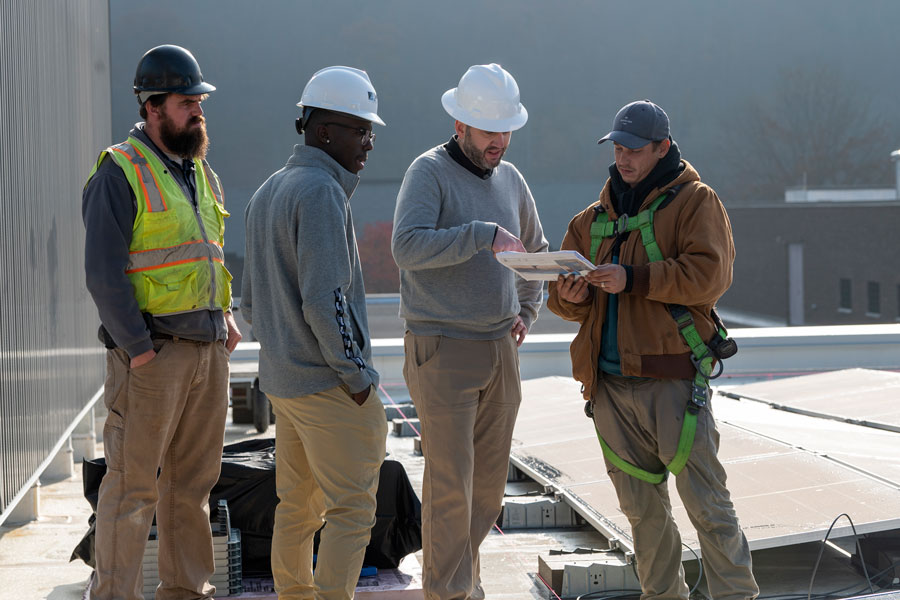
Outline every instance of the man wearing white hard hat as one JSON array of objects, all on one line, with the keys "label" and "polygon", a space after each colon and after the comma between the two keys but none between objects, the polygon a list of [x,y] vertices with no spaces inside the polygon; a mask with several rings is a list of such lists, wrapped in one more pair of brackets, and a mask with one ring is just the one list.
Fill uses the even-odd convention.
[{"label": "man wearing white hard hat", "polygon": [[[374,522],[379,471],[385,454],[386,422],[383,406],[377,394],[378,374],[372,365],[363,280],[349,201],[374,143],[373,123],[385,125],[377,114],[377,96],[366,72],[348,67],[329,67],[314,74],[303,91],[296,128],[305,138],[305,145],[295,145],[287,164],[268,178],[254,195],[246,210],[246,248],[241,309],[260,343],[259,376],[261,390],[269,396],[276,418],[276,485],[279,502],[276,509],[272,547],[272,569],[279,600],[352,598]],[[327,521],[320,538],[315,574],[312,569],[314,534]]]},{"label": "man wearing white hard hat", "polygon": [[422,520],[425,597],[431,600],[484,598],[479,572],[479,547],[499,515],[507,474],[512,432],[521,398],[518,350],[537,314],[542,300],[542,283],[522,280],[495,260],[496,251],[546,252],[547,246],[531,193],[519,170],[502,158],[510,142],[511,132],[524,126],[528,113],[520,101],[517,82],[498,64],[472,66],[442,99],[444,108],[455,120],[455,136],[416,158],[405,175],[395,209],[392,251],[401,273],[401,316],[406,322],[404,375],[420,420],[425,465]]}]

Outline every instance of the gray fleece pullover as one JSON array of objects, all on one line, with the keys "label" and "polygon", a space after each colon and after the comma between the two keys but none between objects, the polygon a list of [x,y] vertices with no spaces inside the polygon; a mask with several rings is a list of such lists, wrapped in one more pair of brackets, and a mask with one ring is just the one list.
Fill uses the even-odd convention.
[{"label": "gray fleece pullover", "polygon": [[378,383],[378,373],[372,368],[364,288],[349,200],[360,178],[345,169],[322,150],[297,144],[285,167],[274,173],[255,193],[246,210],[246,253],[242,288],[241,309],[260,343],[259,374],[261,391],[283,398],[304,396],[346,384],[353,394]]},{"label": "gray fleece pullover", "polygon": [[530,190],[520,172],[510,162],[502,161],[488,178],[480,178],[455,161],[442,145],[420,155],[408,169],[399,192],[394,218],[392,253],[400,269],[401,291],[400,317],[405,319],[407,329],[417,335],[439,335],[467,339],[497,339],[509,333],[517,314],[530,329],[542,302],[542,281],[530,282],[518,277],[494,258],[491,248],[497,224],[520,238],[528,252],[543,252],[548,248]]}]

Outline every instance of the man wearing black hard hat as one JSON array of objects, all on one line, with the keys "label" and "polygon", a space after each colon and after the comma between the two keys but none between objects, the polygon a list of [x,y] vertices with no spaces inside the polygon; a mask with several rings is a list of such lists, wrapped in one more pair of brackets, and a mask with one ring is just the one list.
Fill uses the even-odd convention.
[{"label": "man wearing black hard hat", "polygon": [[668,116],[659,106],[647,100],[628,103],[616,114],[611,131],[599,141],[613,141],[615,162],[598,201],[573,218],[562,243],[562,250],[577,250],[598,266],[584,276],[570,275],[550,283],[548,307],[563,318],[581,324],[571,348],[574,377],[583,384],[586,414],[592,418],[621,507],[631,525],[643,598],[688,598],[690,592],[684,580],[681,539],[673,519],[666,478],[670,472],[699,539],[710,597],[735,600],[756,597],[759,591],[753,575],[748,544],[741,530],[726,485],[726,473],[717,456],[719,435],[709,405],[709,381],[736,348],[715,314],[715,303],[731,284],[734,252],[730,222],[719,198],[681,154],[670,133]]},{"label": "man wearing black hard hat", "polygon": [[107,375],[104,400],[109,412],[103,432],[107,472],[100,486],[96,517],[95,570],[91,585],[92,600],[137,600],[153,581],[142,582],[142,559],[155,512],[159,544],[157,600],[211,598],[216,588],[210,584],[214,563],[208,508],[209,492],[218,479],[228,400],[228,358],[241,337],[231,313],[231,276],[224,266],[223,244],[225,209],[221,183],[205,159],[208,143],[201,102],[216,88],[204,80],[197,62],[188,50],[171,44],[151,48],[139,61],[133,86],[144,121],[136,124],[125,141],[102,151],[83,190],[86,282],[102,321],[98,336],[107,349]]}]

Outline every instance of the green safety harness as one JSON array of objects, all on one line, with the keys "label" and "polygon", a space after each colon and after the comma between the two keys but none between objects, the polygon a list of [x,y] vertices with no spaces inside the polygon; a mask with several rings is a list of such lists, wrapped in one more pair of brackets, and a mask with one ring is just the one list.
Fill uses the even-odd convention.
[{"label": "green safety harness", "polygon": [[[681,335],[691,351],[691,360],[696,370],[692,385],[692,394],[686,408],[678,446],[674,457],[661,473],[652,473],[635,466],[615,454],[597,430],[597,436],[605,457],[616,467],[635,478],[654,484],[663,483],[669,471],[677,476],[687,463],[694,440],[698,412],[707,405],[709,398],[709,381],[722,374],[722,360],[737,353],[737,346],[727,333],[714,309],[710,312],[718,331],[709,343],[705,343],[697,331],[689,310],[683,305],[667,304],[667,308],[675,321]],[[650,261],[662,261],[663,257],[655,238],[653,226],[654,214],[663,204],[667,204],[679,192],[680,185],[672,188],[654,200],[649,207],[631,218],[626,214],[611,222],[607,213],[601,208],[597,208],[598,213],[591,227],[591,259],[596,261],[599,248],[603,239],[639,230],[644,247]],[[585,407],[586,414],[592,418],[592,409],[589,401]],[[719,371],[713,374],[714,365],[718,358]]]}]

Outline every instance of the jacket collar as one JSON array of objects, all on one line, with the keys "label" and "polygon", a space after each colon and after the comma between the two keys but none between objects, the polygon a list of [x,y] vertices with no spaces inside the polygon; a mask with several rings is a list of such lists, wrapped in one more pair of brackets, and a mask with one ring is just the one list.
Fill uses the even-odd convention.
[{"label": "jacket collar", "polygon": [[323,150],[311,146],[295,144],[292,156],[288,160],[286,166],[291,167],[303,167],[318,168],[323,170],[338,182],[345,192],[348,200],[358,185],[360,178],[358,174],[354,174],[348,171]]},{"label": "jacket collar", "polygon": [[[699,174],[688,161],[681,159],[680,164],[682,168],[679,175],[670,181],[659,185],[649,190],[642,200],[641,209],[646,208],[646,206],[664,192],[677,185],[682,185],[696,181],[699,182],[701,179]],[[620,216],[614,208],[612,200],[612,190],[611,179],[607,179],[606,183],[603,188],[600,194],[599,203],[602,207],[609,215],[610,219],[615,219]]]},{"label": "jacket collar", "polygon": [[643,201],[651,190],[661,188],[678,177],[682,173],[681,154],[677,145],[673,140],[668,151],[657,163],[644,179],[632,186],[626,183],[622,178],[615,163],[609,166],[612,202],[617,212],[632,215],[636,215],[642,207]]},{"label": "jacket collar", "polygon": [[144,130],[145,122],[140,122],[135,124],[129,134],[152,150],[167,168],[174,179],[180,185],[191,200],[196,202],[196,183],[195,160],[185,160],[167,153],[156,145]]}]

